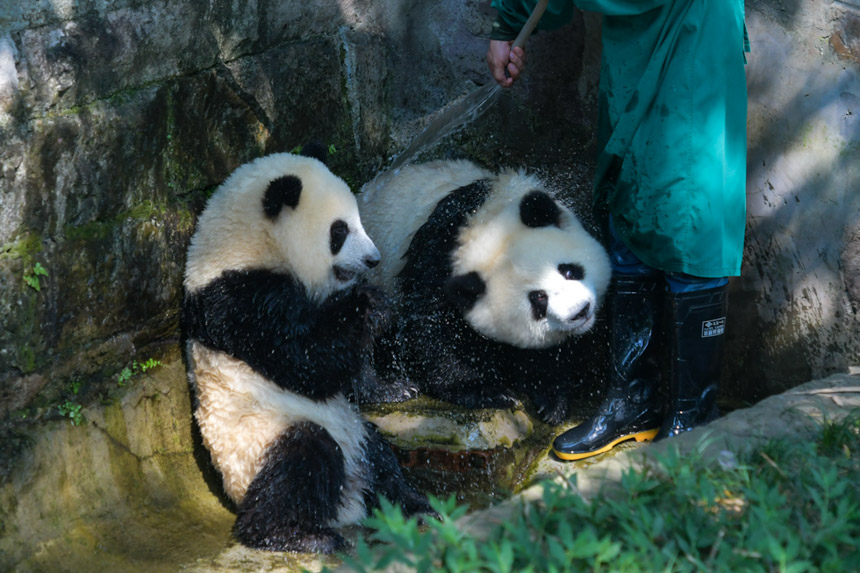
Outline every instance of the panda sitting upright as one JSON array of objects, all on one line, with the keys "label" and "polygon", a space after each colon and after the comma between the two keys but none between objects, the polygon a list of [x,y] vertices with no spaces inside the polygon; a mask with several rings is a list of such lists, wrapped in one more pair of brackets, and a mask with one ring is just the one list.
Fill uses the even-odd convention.
[{"label": "panda sitting upright", "polygon": [[567,417],[569,389],[575,387],[576,337],[591,329],[611,275],[608,255],[568,208],[556,201],[536,177],[511,170],[495,175],[467,161],[436,161],[407,167],[382,175],[365,187],[359,201],[363,223],[382,253],[382,263],[370,274],[400,303],[398,325],[377,343],[375,362],[393,379],[406,378],[428,395],[469,408],[508,407],[516,405],[515,394],[527,394],[543,420],[555,425]]},{"label": "panda sitting upright", "polygon": [[354,195],[318,158],[282,153],[263,157],[237,169],[212,196],[199,220],[187,254],[181,327],[196,422],[228,496],[238,505],[233,534],[242,544],[259,549],[328,553],[344,547],[344,539],[335,529],[361,520],[382,494],[409,514],[432,511],[425,497],[407,483],[388,444],[345,397],[362,368],[362,358],[382,320],[381,293],[356,284],[357,277],[380,262],[379,252],[363,229]]}]

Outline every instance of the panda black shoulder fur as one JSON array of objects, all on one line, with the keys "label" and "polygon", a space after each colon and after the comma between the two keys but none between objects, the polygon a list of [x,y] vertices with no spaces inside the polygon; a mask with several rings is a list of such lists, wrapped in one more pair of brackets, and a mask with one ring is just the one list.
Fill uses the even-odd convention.
[{"label": "panda black shoulder fur", "polygon": [[579,385],[571,362],[577,352],[576,338],[592,327],[611,274],[607,253],[567,207],[557,201],[537,177],[512,170],[495,175],[467,161],[438,161],[403,167],[399,172],[384,174],[366,186],[358,202],[367,231],[382,251],[382,262],[370,275],[399,301],[399,325],[377,345],[377,363],[388,365],[388,376],[409,378],[420,390],[434,397],[467,407],[512,407],[519,392],[528,395],[544,421],[555,424],[567,417],[569,390]]},{"label": "panda black shoulder fur", "polygon": [[432,511],[425,497],[407,483],[388,444],[345,397],[357,376],[382,314],[380,292],[357,284],[357,277],[379,262],[379,252],[362,227],[356,202],[347,185],[316,158],[283,153],[262,157],[237,169],[212,196],[200,217],[187,254],[181,327],[196,422],[226,492],[238,507],[233,533],[240,542],[254,548],[308,552],[331,552],[343,547],[344,539],[335,529],[361,520],[381,495],[402,506],[406,514]]}]

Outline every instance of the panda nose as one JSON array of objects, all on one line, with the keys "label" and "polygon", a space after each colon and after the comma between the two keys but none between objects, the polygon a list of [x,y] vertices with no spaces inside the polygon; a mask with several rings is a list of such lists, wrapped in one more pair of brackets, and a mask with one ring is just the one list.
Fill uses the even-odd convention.
[{"label": "panda nose", "polygon": [[590,307],[590,303],[586,303],[580,311],[574,316],[570,320],[571,322],[581,320],[587,318],[589,315]]},{"label": "panda nose", "polygon": [[381,258],[369,256],[364,258],[364,263],[368,268],[372,268],[376,267],[379,263]]}]

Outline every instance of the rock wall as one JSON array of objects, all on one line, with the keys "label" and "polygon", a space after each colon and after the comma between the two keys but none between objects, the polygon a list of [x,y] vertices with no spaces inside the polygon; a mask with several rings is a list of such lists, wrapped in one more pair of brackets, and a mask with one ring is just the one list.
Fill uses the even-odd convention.
[{"label": "rock wall", "polygon": [[847,370],[847,366],[860,364],[860,161],[860,0],[796,2],[747,2],[747,22],[752,45],[747,72],[749,92],[747,236],[742,277],[735,284],[732,301],[736,326],[729,341],[734,354],[728,383],[750,399],[774,393],[804,381]]}]

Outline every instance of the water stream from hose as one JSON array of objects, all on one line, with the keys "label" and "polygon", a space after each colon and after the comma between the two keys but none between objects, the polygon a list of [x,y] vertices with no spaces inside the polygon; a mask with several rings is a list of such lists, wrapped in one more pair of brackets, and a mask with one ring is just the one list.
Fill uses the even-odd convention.
[{"label": "water stream from hose", "polygon": [[[431,148],[441,140],[482,116],[497,100],[502,89],[499,84],[492,82],[475,89],[440,111],[410,143],[405,149],[394,157],[390,166],[371,181],[364,186],[365,200],[370,200],[373,190],[381,186],[383,178],[397,174],[401,168],[411,162],[423,152]],[[522,47],[530,36],[544,12],[549,0],[539,0],[533,11],[514,41],[512,47]]]},{"label": "water stream from hose", "polygon": [[404,165],[410,162],[421,153],[430,148],[443,138],[454,133],[459,129],[479,118],[493,105],[500,94],[502,88],[497,83],[493,82],[475,89],[442,110],[432,119],[421,133],[412,140],[405,150],[395,156],[388,170],[395,173]]}]

